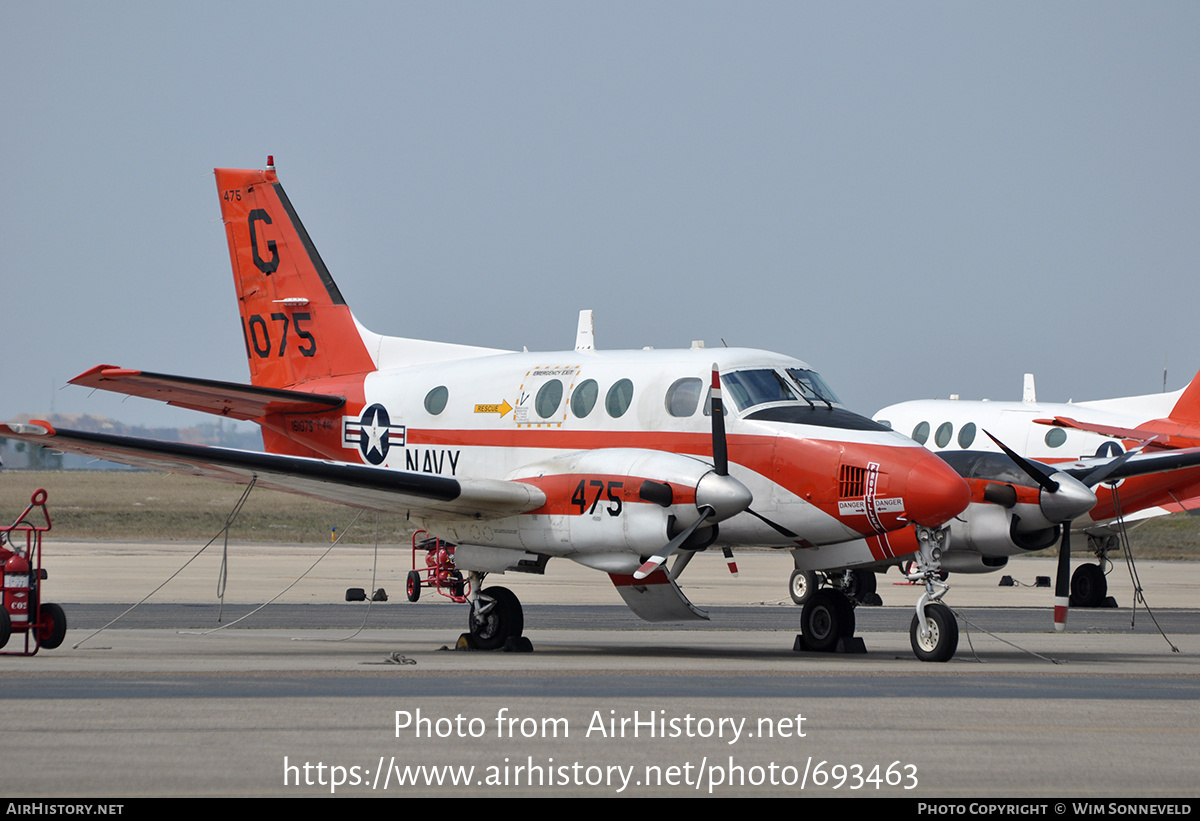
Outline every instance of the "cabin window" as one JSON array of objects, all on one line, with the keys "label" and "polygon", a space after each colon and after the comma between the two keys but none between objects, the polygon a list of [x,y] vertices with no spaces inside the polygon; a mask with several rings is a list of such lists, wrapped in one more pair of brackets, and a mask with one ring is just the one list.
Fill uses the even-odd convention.
[{"label": "cabin window", "polygon": [[689,417],[695,414],[703,385],[702,379],[692,377],[680,379],[673,383],[667,391],[665,403],[668,413],[674,417]]},{"label": "cabin window", "polygon": [[561,380],[553,379],[542,385],[535,398],[535,410],[541,418],[549,418],[555,414],[561,402],[563,394],[563,386]]},{"label": "cabin window", "polygon": [[960,447],[964,449],[968,448],[972,445],[975,438],[977,429],[975,424],[969,422],[960,429],[958,437],[958,443]]},{"label": "cabin window", "polygon": [[1052,448],[1057,448],[1062,446],[1066,442],[1067,436],[1066,432],[1062,428],[1054,427],[1049,430],[1045,436],[1045,441],[1046,445]]},{"label": "cabin window", "polygon": [[928,440],[930,432],[930,424],[926,421],[922,421],[916,425],[910,437],[919,444],[924,445]]},{"label": "cabin window", "polygon": [[631,404],[634,387],[630,379],[621,379],[610,388],[606,396],[606,410],[611,417],[616,418],[623,416]]},{"label": "cabin window", "polygon": [[945,421],[937,430],[935,436],[935,442],[939,448],[944,448],[949,444],[953,431],[953,427],[951,423]]},{"label": "cabin window", "polygon": [[572,413],[579,418],[583,418],[589,415],[593,409],[598,397],[598,385],[595,379],[588,379],[578,385],[571,394],[570,405]]},{"label": "cabin window", "polygon": [[444,386],[438,386],[431,390],[426,396],[424,402],[424,407],[429,414],[436,416],[442,413],[447,405],[448,397],[448,389]]}]

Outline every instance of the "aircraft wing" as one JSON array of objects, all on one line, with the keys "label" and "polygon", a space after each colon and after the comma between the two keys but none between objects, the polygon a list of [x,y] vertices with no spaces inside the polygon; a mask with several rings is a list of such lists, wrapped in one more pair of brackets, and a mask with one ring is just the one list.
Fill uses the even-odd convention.
[{"label": "aircraft wing", "polygon": [[[1090,475],[1104,470],[1103,481],[1114,481],[1125,478],[1200,467],[1200,447],[1129,454],[1108,459],[1087,459],[1068,466],[1055,465],[1055,469],[1060,470],[1088,485]],[[1108,466],[1116,460],[1123,460],[1121,464],[1108,471]]]},{"label": "aircraft wing", "polygon": [[242,420],[256,419],[272,413],[318,413],[336,409],[345,404],[345,397],[254,386],[228,382],[146,372],[107,365],[99,365],[70,380],[72,384],[163,401],[172,405]]},{"label": "aircraft wing", "polygon": [[545,493],[529,484],[499,480],[459,479],[302,457],[61,429],[57,430],[45,422],[0,424],[0,436],[19,439],[53,449],[88,455],[150,469],[205,477],[233,484],[246,484],[253,478],[261,486],[358,507],[389,512],[411,512],[420,517],[469,518],[498,518],[533,510],[545,504]]}]

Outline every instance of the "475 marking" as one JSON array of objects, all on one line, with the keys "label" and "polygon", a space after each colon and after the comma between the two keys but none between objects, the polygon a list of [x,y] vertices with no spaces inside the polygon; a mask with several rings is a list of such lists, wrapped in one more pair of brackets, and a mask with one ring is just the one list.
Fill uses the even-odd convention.
[{"label": "475 marking", "polygon": [[[614,517],[620,515],[623,507],[622,500],[616,492],[622,489],[623,483],[619,481],[610,481],[606,483],[597,479],[591,480],[580,480],[570,501],[579,509],[579,513],[590,515],[594,514],[601,499],[607,489],[606,497],[610,504],[604,508],[609,515]],[[591,496],[590,508],[588,504],[588,496]]]}]

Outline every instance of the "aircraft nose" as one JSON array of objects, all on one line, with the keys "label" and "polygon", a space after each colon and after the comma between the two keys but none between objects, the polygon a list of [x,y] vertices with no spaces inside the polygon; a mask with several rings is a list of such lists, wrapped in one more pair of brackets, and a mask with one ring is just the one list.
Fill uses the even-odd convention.
[{"label": "aircraft nose", "polygon": [[941,525],[963,511],[970,501],[970,489],[965,480],[940,458],[931,454],[918,459],[907,475],[905,506],[908,518],[923,526],[936,527]]}]

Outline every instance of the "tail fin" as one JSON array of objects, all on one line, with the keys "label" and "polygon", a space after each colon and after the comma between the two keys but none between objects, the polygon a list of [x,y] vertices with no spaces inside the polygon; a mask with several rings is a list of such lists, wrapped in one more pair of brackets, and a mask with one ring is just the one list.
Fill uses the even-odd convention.
[{"label": "tail fin", "polygon": [[1169,415],[1172,421],[1189,424],[1200,424],[1200,373],[1197,373],[1188,386],[1183,390],[1182,394]]},{"label": "tail fin", "polygon": [[376,367],[358,325],[279,183],[273,165],[264,170],[214,169],[229,248],[252,384],[283,389],[316,379],[373,371]]}]

